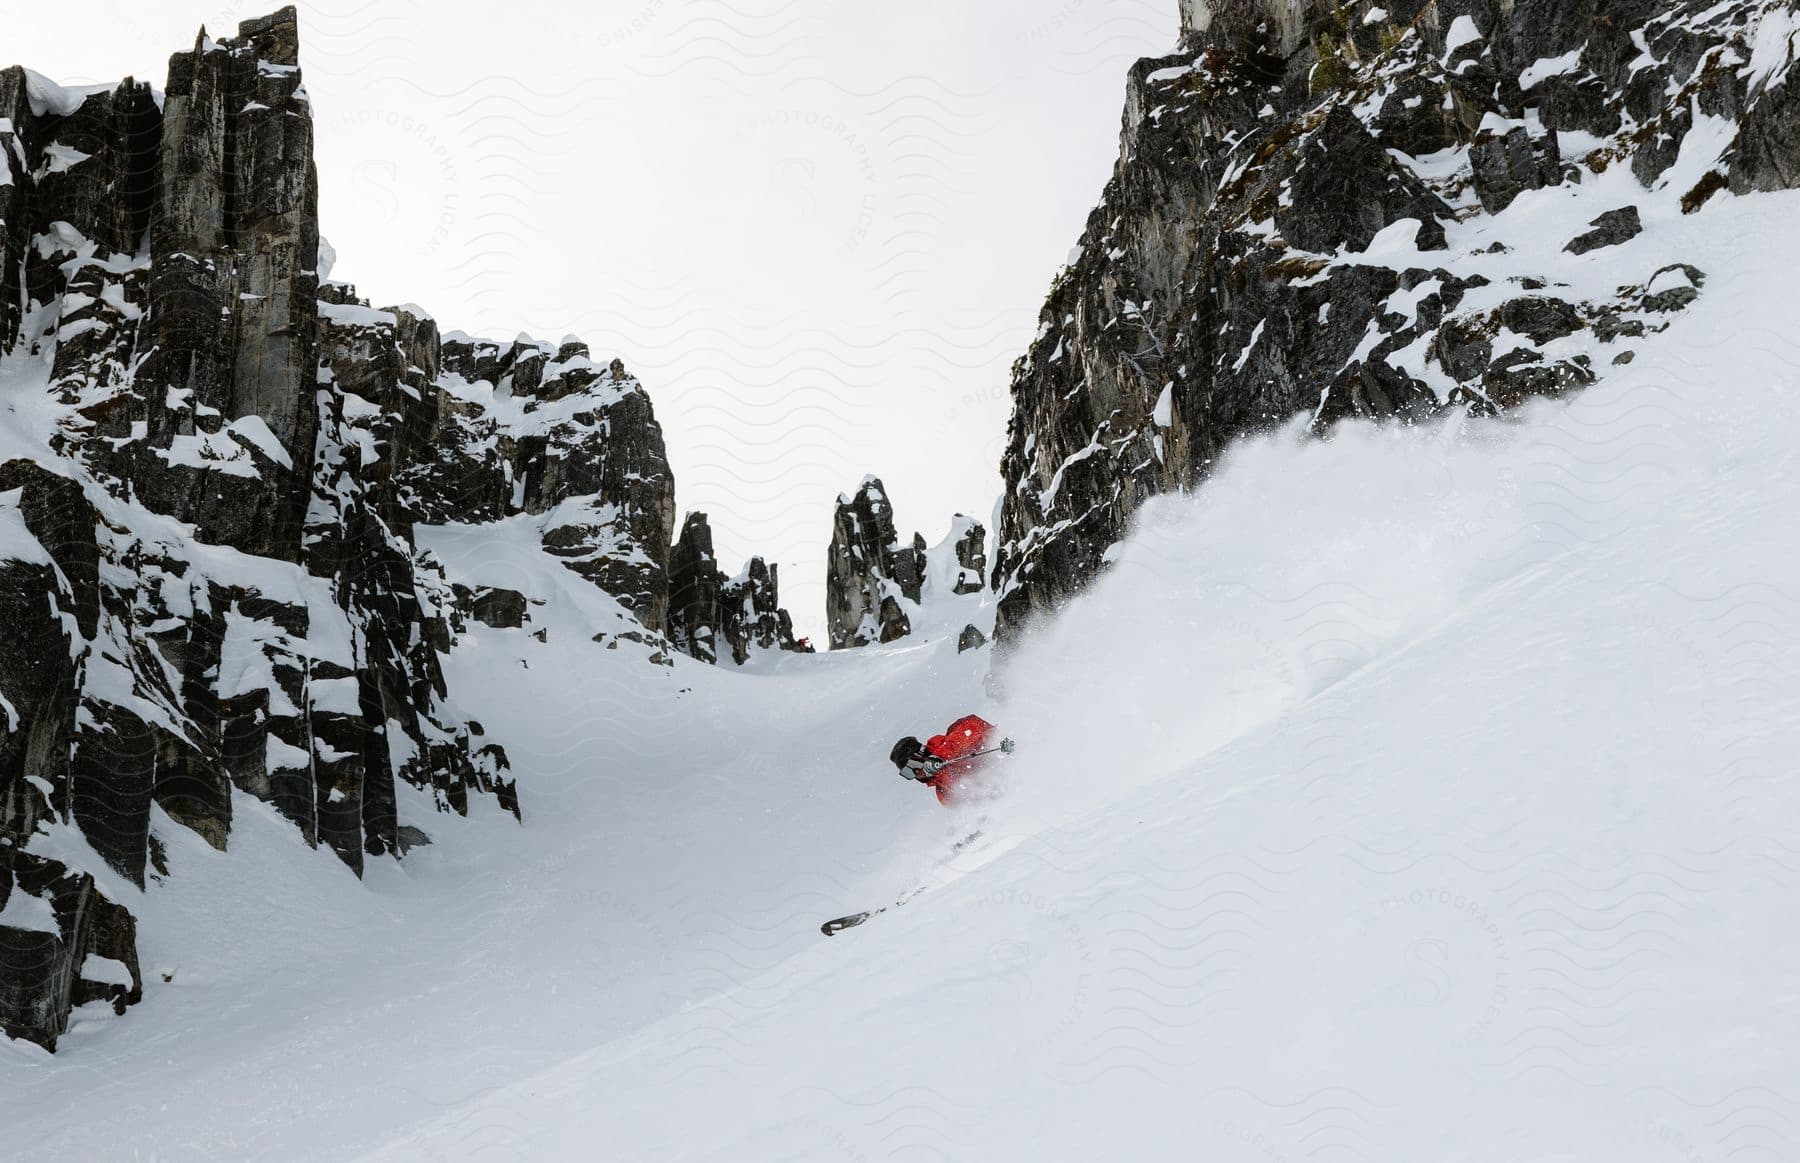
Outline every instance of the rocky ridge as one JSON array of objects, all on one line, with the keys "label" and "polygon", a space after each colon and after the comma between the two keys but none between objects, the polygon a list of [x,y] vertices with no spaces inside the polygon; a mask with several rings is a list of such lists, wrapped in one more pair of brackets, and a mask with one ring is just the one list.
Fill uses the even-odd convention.
[{"label": "rocky ridge", "polygon": [[[1704,255],[1673,265],[1630,265],[1652,206],[1701,215],[1717,196],[1792,187],[1800,178],[1800,96],[1789,82],[1797,17],[1786,0],[1614,0],[1603,4],[1557,0],[1182,0],[1183,38],[1178,51],[1130,70],[1119,163],[1073,257],[1050,291],[1035,343],[1015,366],[995,580],[1003,642],[1090,582],[1146,498],[1202,483],[1232,440],[1299,420],[1321,435],[1346,417],[1416,421],[1450,410],[1496,412],[1592,384],[1704,290]],[[1591,187],[1617,199],[1546,248],[1535,235],[1561,195]]]},{"label": "rocky ridge", "polygon": [[[526,521],[547,552],[615,598],[643,630],[617,635],[648,660],[666,660],[665,631],[694,617],[670,601],[674,481],[649,396],[618,360],[596,361],[578,340],[493,342],[440,331],[414,306],[376,309],[321,269],[312,109],[300,75],[297,20],[291,7],[174,55],[163,91],[141,82],[70,91],[16,66],[0,75],[0,399],[19,421],[0,427],[0,1031],[53,1048],[74,1007],[98,1000],[123,1008],[143,992],[129,898],[170,872],[159,833],[184,826],[221,850],[231,843],[234,796],[262,799],[353,869],[423,841],[419,812],[469,813],[482,798],[517,816],[521,809],[504,751],[452,705],[441,662],[472,621],[521,626],[530,616],[523,594],[455,586],[413,535],[420,525]],[[740,660],[748,648],[792,643],[772,569],[754,561],[744,577],[724,584],[714,620]]]}]

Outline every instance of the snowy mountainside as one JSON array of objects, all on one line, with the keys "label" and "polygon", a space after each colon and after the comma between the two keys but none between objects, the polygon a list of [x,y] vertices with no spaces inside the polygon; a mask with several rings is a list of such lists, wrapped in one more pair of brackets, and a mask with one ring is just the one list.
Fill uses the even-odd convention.
[{"label": "snowy mountainside", "polygon": [[1792,64],[1796,18],[1792,0],[1623,0],[1602,4],[1546,0],[1197,0],[1184,6],[1184,41],[1170,56],[1139,62],[1129,77],[1119,163],[1075,251],[1051,288],[1036,341],[1015,367],[996,576],[1003,644],[1094,578],[1146,498],[1202,483],[1233,441],[1305,415],[1321,431],[1347,416],[1426,417],[1444,409],[1503,410],[1535,397],[1576,391],[1612,374],[1705,289],[1707,252],[1669,246],[1677,217],[1713,215],[1727,193],[1790,188],[1799,172]]},{"label": "snowy mountainside", "polygon": [[[489,813],[359,885],[334,861],[296,845],[246,845],[253,870],[190,839],[171,856],[191,868],[146,901],[148,996],[129,1023],[77,1021],[56,1060],[14,1045],[0,1059],[0,1103],[14,1139],[64,1159],[108,1158],[122,1141],[145,1155],[301,1159],[579,1159],[758,1159],[1521,1160],[1791,1159],[1800,1143],[1800,1011],[1793,1002],[1796,789],[1784,762],[1800,742],[1800,593],[1792,593],[1800,344],[1784,320],[1800,258],[1791,193],[1728,198],[1707,218],[1673,218],[1666,243],[1711,256],[1707,292],[1632,362],[1582,394],[1406,427],[1352,420],[1315,439],[1304,420],[1235,447],[1202,491],[1151,502],[1104,577],[1013,653],[999,702],[981,696],[982,656],[914,639],[816,655],[770,654],[756,677],[675,658],[673,667],[626,666],[586,633],[604,599],[520,531],[494,524],[420,534],[455,584],[510,584],[536,600],[530,628],[475,626],[444,665],[515,763],[527,829]],[[893,775],[885,744],[974,708],[1019,740],[979,845],[945,858],[972,823]],[[924,885],[918,898],[834,939],[818,921]]]},{"label": "snowy mountainside", "polygon": [[[984,529],[961,517],[938,547],[900,537],[879,481],[842,498],[832,552],[833,652],[796,652],[769,571],[724,572],[699,514],[674,537],[673,482],[643,386],[579,345],[442,336],[422,310],[373,307],[319,268],[292,9],[178,55],[166,93],[133,83],[76,93],[1,71],[0,321],[0,909],[0,1079],[0,1159],[649,1159],[1618,1160],[1798,1158],[1794,751],[1800,737],[1800,595],[1794,588],[1800,343],[1787,321],[1800,259],[1790,178],[1792,3],[1191,0],[1181,51],[1133,70],[1121,167],[1018,372],[994,594]],[[887,764],[887,746],[974,710],[1020,742],[974,805],[950,812]],[[831,939],[822,920],[908,900]],[[965,648],[999,614],[1006,656]]]},{"label": "snowy mountainside", "polygon": [[[313,105],[301,72],[298,13],[290,6],[172,56],[163,90],[138,81],[70,90],[16,65],[0,72],[0,527],[0,917],[0,1032],[54,1048],[74,1008],[98,1000],[122,1011],[144,991],[132,915],[168,875],[181,828],[227,851],[249,794],[357,871],[417,845],[440,815],[480,811],[485,797],[516,817],[519,806],[507,756],[447,682],[443,662],[470,623],[518,626],[528,613],[526,596],[501,586],[452,583],[414,540],[414,527],[506,521],[613,603],[597,631],[641,664],[669,662],[671,617],[710,617],[772,649],[791,648],[773,570],[753,559],[732,612],[670,610],[675,479],[648,392],[619,360],[595,360],[579,339],[491,341],[450,333],[412,305],[378,309],[329,276],[332,253],[319,239]],[[12,922],[49,907],[55,930]]]}]

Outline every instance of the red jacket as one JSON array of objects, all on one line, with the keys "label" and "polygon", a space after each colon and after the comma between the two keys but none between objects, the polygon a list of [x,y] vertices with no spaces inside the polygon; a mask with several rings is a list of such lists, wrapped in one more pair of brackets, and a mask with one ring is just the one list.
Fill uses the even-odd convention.
[{"label": "red jacket", "polygon": [[996,727],[975,715],[968,715],[952,723],[942,735],[932,737],[925,745],[926,750],[939,760],[951,761],[935,776],[923,781],[935,789],[940,802],[946,806],[954,806],[957,801],[957,786],[961,780],[978,771],[987,763],[987,758],[961,758],[988,749],[988,742]]}]

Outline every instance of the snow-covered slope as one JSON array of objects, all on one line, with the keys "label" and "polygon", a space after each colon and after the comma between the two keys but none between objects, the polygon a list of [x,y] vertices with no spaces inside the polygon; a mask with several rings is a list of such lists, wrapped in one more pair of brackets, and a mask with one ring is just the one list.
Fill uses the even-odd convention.
[{"label": "snow-covered slope", "polygon": [[[195,839],[168,854],[180,873],[143,901],[146,998],[129,1022],[76,1022],[55,1060],[24,1044],[0,1044],[0,1155],[22,1159],[1192,1160],[1657,1161],[1800,1158],[1796,791],[1787,761],[1800,741],[1800,595],[1796,595],[1800,342],[1786,323],[1800,261],[1792,194],[1726,199],[1674,244],[1711,255],[1706,295],[1596,388],[1495,419],[1380,428],[1352,422],[1321,443],[1289,430],[1240,447],[1199,495],[1153,501],[1106,577],[1011,658],[1000,703],[983,700],[978,661],[947,640],[765,659],[750,673],[626,663],[592,637],[618,610],[530,540],[494,527],[420,531],[454,582],[504,584],[541,601],[524,630],[475,629],[444,660],[448,685],[513,757],[526,825],[491,809],[446,822],[439,843],[358,882],[336,859],[300,845],[257,801],[236,797],[241,829],[265,831],[223,856]],[[968,824],[885,767],[887,743],[977,708],[1021,741],[981,843],[944,859]],[[818,922],[930,883],[910,904],[829,940]]]}]

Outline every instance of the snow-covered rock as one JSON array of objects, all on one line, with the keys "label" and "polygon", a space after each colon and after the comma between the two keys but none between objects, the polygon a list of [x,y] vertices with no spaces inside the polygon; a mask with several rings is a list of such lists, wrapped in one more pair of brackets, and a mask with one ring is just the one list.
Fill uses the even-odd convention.
[{"label": "snow-covered rock", "polygon": [[827,613],[831,646],[836,649],[891,642],[912,632],[907,608],[920,602],[925,570],[925,541],[916,532],[910,543],[902,546],[894,524],[892,505],[880,479],[867,476],[854,494],[839,495],[828,558]]},{"label": "snow-covered rock", "polygon": [[135,923],[129,911],[100,892],[92,875],[69,869],[64,863],[8,849],[0,861],[0,998],[0,1030],[53,1049],[71,1009],[95,1000],[111,1004],[117,1012],[141,999],[143,982],[137,959]]},{"label": "snow-covered rock", "polygon": [[[454,578],[417,532],[501,523],[604,596],[591,635],[665,664],[674,481],[649,395],[619,360],[594,360],[584,343],[445,337],[420,307],[373,307],[346,284],[320,282],[334,258],[319,240],[312,107],[303,87],[296,12],[291,6],[173,56],[164,91],[139,82],[65,90],[20,67],[0,71],[0,386],[17,405],[0,412],[0,883],[31,862],[117,896],[167,875],[172,826],[229,849],[245,795],[261,801],[360,874],[369,859],[402,853],[405,811],[470,813],[486,798],[505,813],[520,813],[508,759],[446,680],[445,661],[473,625],[525,626],[531,602],[503,581]],[[53,1047],[79,998],[80,965],[134,964],[127,948],[96,952],[90,921],[104,910],[59,908],[55,958],[39,957],[40,936],[0,938],[0,1029]],[[792,641],[769,568],[753,566],[720,616],[735,644]]]},{"label": "snow-covered rock", "polygon": [[880,479],[867,476],[855,494],[840,495],[829,556],[826,603],[833,649],[892,642],[913,634],[931,638],[954,636],[980,625],[973,637],[961,634],[970,649],[992,628],[992,610],[987,604],[987,532],[978,520],[957,514],[946,537],[929,547],[922,534],[914,533],[909,544],[902,544],[893,522],[892,505]]},{"label": "snow-covered rock", "polygon": [[1120,160],[1071,263],[1052,286],[1037,340],[1016,367],[996,577],[1003,642],[1094,578],[1146,499],[1204,481],[1233,440],[1303,414],[1320,433],[1347,416],[1418,418],[1448,407],[1486,412],[1589,385],[1634,356],[1702,292],[1699,283],[1643,288],[1659,264],[1704,262],[1682,221],[1721,195],[1800,185],[1800,103],[1792,93],[1792,5],[1761,0],[1621,0],[1596,18],[1590,7],[1556,0],[1383,0],[1182,0],[1183,40],[1175,54],[1138,63],[1130,72]]},{"label": "snow-covered rock", "polygon": [[780,607],[778,567],[754,556],[741,574],[728,579],[718,565],[707,515],[698,512],[688,515],[668,563],[671,595],[668,636],[677,650],[702,662],[718,662],[723,656],[742,666],[756,649],[801,650],[794,636],[791,616]]}]

